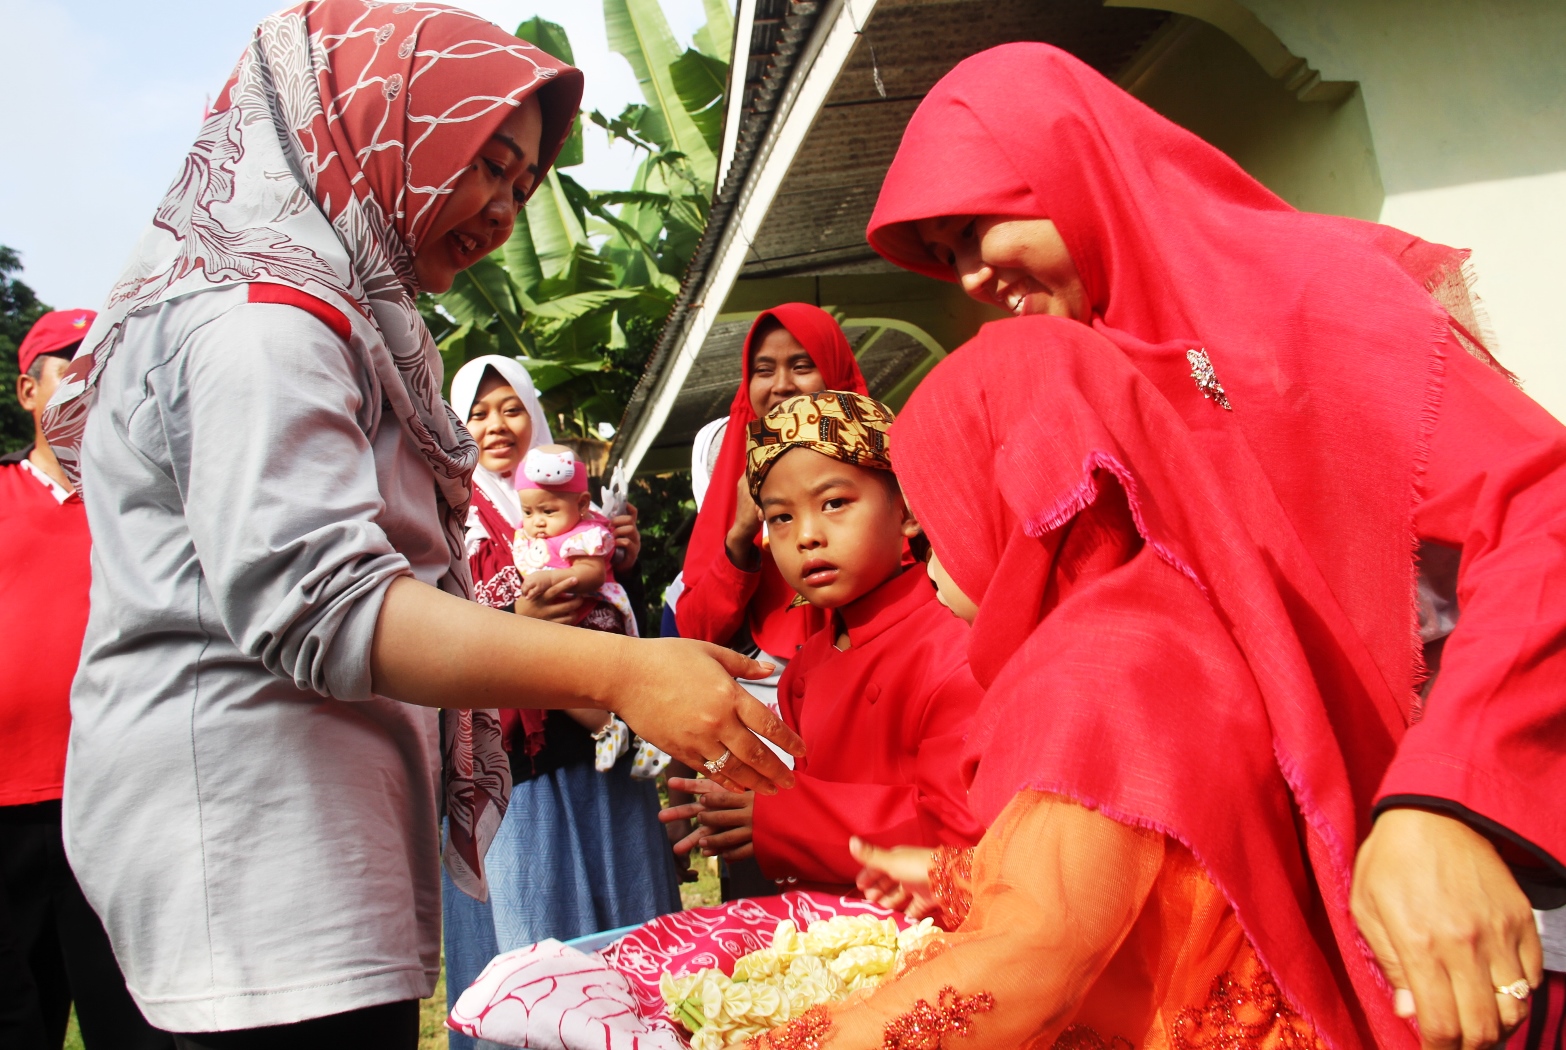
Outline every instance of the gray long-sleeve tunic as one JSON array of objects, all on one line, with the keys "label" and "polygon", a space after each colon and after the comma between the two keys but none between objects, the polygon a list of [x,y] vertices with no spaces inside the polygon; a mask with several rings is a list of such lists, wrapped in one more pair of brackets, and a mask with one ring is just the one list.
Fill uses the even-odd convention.
[{"label": "gray long-sleeve tunic", "polygon": [[242,287],[198,293],[130,317],[122,344],[103,373],[83,444],[84,497],[93,537],[91,612],[72,700],[73,721],[64,794],[67,853],[89,900],[103,918],[134,997],[152,1024],[174,1031],[207,1031],[277,1024],[431,994],[437,976],[439,939],[439,754],[436,712],[372,696],[368,656],[384,589],[400,574],[437,584],[449,567],[430,470],[385,404],[369,363],[308,312],[289,306],[250,303]]}]

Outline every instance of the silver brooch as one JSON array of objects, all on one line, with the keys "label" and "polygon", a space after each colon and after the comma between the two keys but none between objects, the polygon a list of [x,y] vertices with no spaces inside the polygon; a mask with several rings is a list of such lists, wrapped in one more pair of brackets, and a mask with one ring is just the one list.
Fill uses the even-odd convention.
[{"label": "silver brooch", "polygon": [[1218,379],[1209,356],[1205,349],[1193,349],[1186,350],[1186,357],[1191,367],[1192,378],[1204,397],[1212,401],[1223,410],[1232,411],[1232,407],[1221,384]]}]

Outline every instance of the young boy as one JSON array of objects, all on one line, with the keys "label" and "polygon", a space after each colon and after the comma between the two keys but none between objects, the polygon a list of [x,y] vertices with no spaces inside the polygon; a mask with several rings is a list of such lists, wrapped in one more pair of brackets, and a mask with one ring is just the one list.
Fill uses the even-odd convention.
[{"label": "young boy", "polygon": [[958,763],[967,724],[982,695],[967,666],[967,626],[940,604],[922,564],[905,565],[905,543],[920,534],[897,486],[886,442],[892,413],[877,401],[854,393],[828,391],[789,398],[751,425],[748,447],[748,487],[762,512],[772,559],[802,600],[834,613],[829,626],[808,638],[779,681],[781,715],[805,740],[809,757],[797,766],[797,787],[772,797],[724,791],[709,781],[671,779],[670,786],[697,794],[697,802],[664,810],[665,822],[696,816],[701,826],[675,847],[738,861],[752,856],[780,886],[853,894],[860,865],[848,852],[851,836],[873,844],[972,845],[984,831],[968,813]]}]

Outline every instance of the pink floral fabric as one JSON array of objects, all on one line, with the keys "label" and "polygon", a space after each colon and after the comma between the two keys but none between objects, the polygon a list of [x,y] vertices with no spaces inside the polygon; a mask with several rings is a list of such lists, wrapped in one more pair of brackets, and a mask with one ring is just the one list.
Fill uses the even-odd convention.
[{"label": "pink floral fabric", "polygon": [[[286,285],[338,307],[351,324],[349,347],[377,377],[388,407],[430,465],[452,556],[447,588],[468,597],[471,587],[462,538],[477,447],[441,397],[441,362],[432,338],[417,311],[413,253],[476,150],[522,100],[537,93],[546,118],[541,160],[554,160],[581,96],[581,73],[472,14],[436,4],[314,0],[263,19],[208,117],[176,178],[48,408],[44,427],[66,472],[80,485],[80,444],[93,400],[93,384],[120,343],[125,319],[131,312],[210,288],[257,282]],[[446,856],[454,881],[468,893],[485,897],[481,855],[504,813],[510,778],[494,711],[451,712],[445,733],[446,803],[451,829]]]},{"label": "pink floral fabric", "polygon": [[630,1050],[675,1050],[687,1045],[668,1015],[658,987],[664,972],[677,975],[715,966],[729,973],[738,957],[767,946],[779,921],[790,920],[802,931],[815,921],[851,914],[893,919],[906,926],[906,918],[859,898],[839,897],[811,891],[796,891],[772,897],[746,899],[657,917],[598,953],[586,954],[551,940],[497,956],[459,999],[448,1020],[448,1027],[468,1035],[535,1050],[596,1050],[605,1046]]}]

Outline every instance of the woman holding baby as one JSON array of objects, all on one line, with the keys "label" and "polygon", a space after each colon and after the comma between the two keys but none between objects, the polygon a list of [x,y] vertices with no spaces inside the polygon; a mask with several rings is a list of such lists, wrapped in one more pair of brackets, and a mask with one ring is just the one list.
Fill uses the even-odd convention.
[{"label": "woman holding baby", "polygon": [[[1566,430],[1518,390],[1484,349],[1468,306],[1460,253],[1374,224],[1296,212],[1195,136],[1164,120],[1074,58],[1043,44],[1013,44],[963,61],[919,105],[881,192],[868,237],[883,256],[1011,312],[933,370],[891,432],[891,455],[910,506],[934,550],[929,567],[947,605],[971,623],[970,665],[986,693],[967,740],[968,804],[989,829],[975,851],[865,849],[861,885],[874,899],[939,913],[952,932],[876,993],[809,1014],[759,1041],[764,1047],[1159,1048],[1484,1048],[1521,1025],[1541,979],[1541,947],[1530,908],[1566,902],[1566,816],[1545,786],[1565,776],[1566,578]],[[1416,616],[1440,582],[1421,570],[1443,548],[1454,556],[1460,620],[1435,666],[1420,651],[1437,626]]]},{"label": "woman holding baby", "polygon": [[[651,778],[633,776],[633,751],[609,752],[601,764],[596,753],[615,729],[611,712],[590,708],[552,711],[517,709],[500,712],[501,733],[512,775],[511,801],[485,859],[490,900],[476,901],[445,878],[442,895],[448,1004],[452,1004],[496,954],[551,937],[562,940],[645,921],[681,907],[668,840],[657,819],[659,796]],[[525,616],[624,634],[636,631],[621,589],[613,602],[590,597],[617,573],[632,571],[641,544],[632,513],[607,522],[587,506],[585,485],[576,493],[552,492],[561,486],[526,477],[527,457],[555,461],[571,458],[569,451],[553,445],[548,421],[528,373],[516,359],[491,354],[468,362],[452,377],[451,404],[479,446],[465,539],[476,602]],[[546,535],[529,538],[529,510],[573,511],[555,532],[590,537],[568,567],[525,573],[528,547],[550,542]],[[452,1033],[452,1047],[469,1046],[468,1037]]]},{"label": "woman holding baby", "polygon": [[[92,609],[76,685],[64,807],[67,850],[87,898],[102,917],[138,1007],[183,1047],[415,1046],[418,999],[432,993],[439,967],[441,812],[447,817],[446,868],[462,892],[487,897],[482,855],[503,819],[510,776],[495,707],[614,710],[638,732],[690,765],[722,759],[721,781],[773,791],[792,777],[752,730],[799,751],[797,739],[731,678],[771,670],[730,651],[695,641],[638,641],[473,604],[464,534],[477,446],[440,398],[440,358],[414,303],[501,244],[565,139],[581,93],[581,74],[473,15],[433,5],[320,0],[268,17],[258,29],[50,408],[50,444],[79,478],[95,540]],[[563,618],[559,592],[538,604]]]}]

